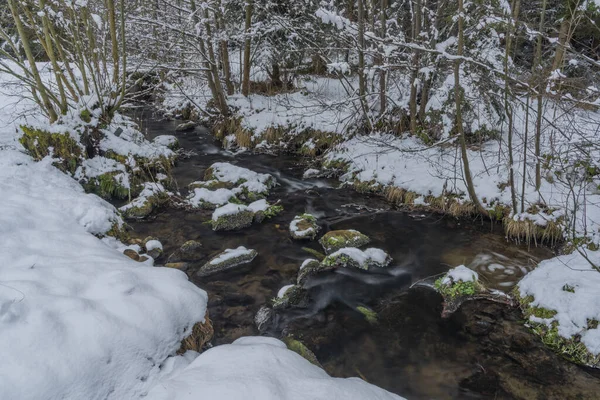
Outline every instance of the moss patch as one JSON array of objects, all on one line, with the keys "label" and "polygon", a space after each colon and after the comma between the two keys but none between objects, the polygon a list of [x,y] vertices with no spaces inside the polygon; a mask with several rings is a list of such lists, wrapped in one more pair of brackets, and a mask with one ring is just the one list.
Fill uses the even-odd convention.
[{"label": "moss patch", "polygon": [[356,310],[361,313],[370,324],[374,325],[378,323],[378,316],[376,312],[367,307],[363,306],[357,306]]},{"label": "moss patch", "polygon": [[337,230],[335,231],[331,231],[325,234],[319,241],[327,254],[332,253],[344,247],[360,247],[369,243],[371,238],[355,230]]},{"label": "moss patch", "polygon": [[464,296],[472,296],[483,291],[484,289],[483,285],[476,281],[470,281],[466,282],[460,281],[447,284],[443,283],[445,276],[443,276],[435,281],[434,286],[435,289],[446,298],[453,299]]},{"label": "moss patch", "polygon": [[297,340],[290,336],[283,338],[283,341],[286,345],[288,349],[298,354],[313,364],[321,368],[322,367],[314,353],[309,349],[301,342]]},{"label": "moss patch", "polygon": [[21,126],[24,135],[18,140],[32,157],[38,161],[49,155],[52,151],[53,157],[57,159],[54,165],[65,172],[74,173],[78,165],[83,158],[83,153],[81,145],[67,133],[51,133],[43,130],[25,126]]}]

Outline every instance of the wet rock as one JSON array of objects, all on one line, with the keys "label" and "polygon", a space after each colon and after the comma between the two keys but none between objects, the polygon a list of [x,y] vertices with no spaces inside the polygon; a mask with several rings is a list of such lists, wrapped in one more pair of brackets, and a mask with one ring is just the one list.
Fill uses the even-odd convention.
[{"label": "wet rock", "polygon": [[143,245],[145,249],[147,254],[154,259],[156,259],[160,257],[163,253],[163,247],[161,242],[157,239],[152,237],[149,237],[144,240]]},{"label": "wet rock", "polygon": [[131,249],[127,249],[123,251],[123,254],[135,261],[139,261],[140,259],[140,257],[138,253],[134,250]]},{"label": "wet rock", "polygon": [[144,255],[145,256],[140,256],[140,257],[137,261],[141,263],[145,262],[149,260],[150,260],[150,258]]},{"label": "wet rock", "polygon": [[323,266],[318,260],[314,259],[309,259],[304,261],[300,268],[297,278],[297,285],[303,286],[310,277],[323,272],[334,269],[334,268]]},{"label": "wet rock", "polygon": [[169,256],[167,263],[194,262],[198,261],[204,258],[203,248],[201,243],[194,240],[186,241],[182,246]]},{"label": "wet rock", "polygon": [[271,218],[277,215],[283,211],[283,207],[277,204],[270,205],[266,200],[262,199],[254,202],[248,205],[248,210],[254,213],[254,222],[258,223],[262,223],[266,218]]},{"label": "wet rock", "polygon": [[312,215],[306,213],[295,217],[290,224],[289,228],[290,234],[293,239],[302,240],[306,239],[310,240],[314,240],[320,228],[317,223],[317,219]]},{"label": "wet rock", "polygon": [[254,218],[254,213],[248,210],[247,206],[230,203],[215,210],[213,214],[211,222],[212,224],[213,230],[218,231],[223,230],[227,231],[234,230],[239,230],[251,226]]},{"label": "wet rock", "polygon": [[168,268],[172,268],[181,270],[185,272],[186,271],[189,269],[189,264],[184,262],[174,262],[172,263],[166,263],[164,266]]},{"label": "wet rock", "polygon": [[255,316],[254,321],[257,328],[262,334],[269,326],[273,316],[273,310],[266,306],[262,306],[258,311]]},{"label": "wet rock", "polygon": [[160,183],[145,183],[142,191],[138,197],[128,204],[119,208],[124,217],[128,219],[142,219],[147,217],[156,209],[166,204],[169,200],[169,195]]},{"label": "wet rock", "polygon": [[337,230],[333,231],[327,232],[319,241],[325,251],[326,254],[330,254],[346,247],[361,247],[369,243],[371,238],[355,230]]},{"label": "wet rock", "polygon": [[225,182],[234,186],[234,192],[242,201],[251,202],[267,197],[270,191],[277,183],[274,177],[268,174],[263,174],[255,172],[251,170],[228,163],[215,163],[205,171],[205,181],[214,181]]},{"label": "wet rock", "polygon": [[178,125],[175,129],[178,132],[187,132],[195,130],[196,126],[196,123],[193,121],[189,121]]},{"label": "wet rock", "polygon": [[372,267],[378,267],[382,268],[388,266],[392,260],[390,256],[384,251],[380,249],[372,248],[366,249],[365,251],[355,248],[343,248],[326,257],[322,262],[323,266],[328,268],[351,267],[366,270]]},{"label": "wet rock", "polygon": [[200,269],[197,273],[198,276],[203,277],[222,272],[232,269],[238,266],[252,262],[258,254],[256,250],[250,249],[241,246],[236,249],[227,249],[222,253],[214,257],[200,268]]},{"label": "wet rock", "polygon": [[289,285],[289,287],[285,287],[285,292],[280,291],[277,298],[273,300],[273,310],[279,310],[289,308],[305,308],[308,306],[309,300],[308,292],[299,286],[297,285]]}]

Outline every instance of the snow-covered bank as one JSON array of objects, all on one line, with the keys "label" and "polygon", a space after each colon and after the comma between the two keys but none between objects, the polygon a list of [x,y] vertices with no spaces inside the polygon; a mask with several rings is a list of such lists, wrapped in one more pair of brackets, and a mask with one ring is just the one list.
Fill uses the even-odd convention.
[{"label": "snow-covered bank", "polygon": [[288,350],[283,342],[272,338],[247,337],[236,340],[233,344],[218,346],[202,354],[183,370],[170,378],[162,381],[148,394],[147,399],[156,400],[193,400],[202,399],[245,400],[250,399],[273,400],[327,400],[331,399],[358,400],[402,400],[402,398],[356,378],[343,379],[329,377],[326,372],[312,364],[294,352]]},{"label": "snow-covered bank", "polygon": [[181,340],[189,334],[194,323],[204,319],[207,294],[194,286],[181,271],[164,268],[154,268],[134,262],[94,235],[106,232],[120,219],[113,207],[95,195],[86,194],[78,183],[52,166],[50,158],[36,163],[28,156],[13,150],[0,150],[0,353],[4,356],[0,370],[0,398],[13,399],[70,398],[74,399],[133,398],[145,393],[160,374],[160,365],[179,348]]}]

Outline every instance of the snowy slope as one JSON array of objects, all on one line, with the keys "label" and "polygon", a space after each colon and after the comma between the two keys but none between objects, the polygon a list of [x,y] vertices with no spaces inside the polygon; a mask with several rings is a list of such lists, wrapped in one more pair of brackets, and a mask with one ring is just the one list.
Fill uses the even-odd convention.
[{"label": "snowy slope", "polygon": [[197,400],[202,399],[223,400],[318,400],[340,399],[347,400],[402,400],[402,398],[356,378],[343,379],[329,377],[326,372],[310,363],[299,355],[288,350],[283,342],[272,338],[256,337],[247,337],[236,340],[233,344],[218,346],[202,354],[183,370],[172,377],[160,382],[148,395],[148,400]]}]

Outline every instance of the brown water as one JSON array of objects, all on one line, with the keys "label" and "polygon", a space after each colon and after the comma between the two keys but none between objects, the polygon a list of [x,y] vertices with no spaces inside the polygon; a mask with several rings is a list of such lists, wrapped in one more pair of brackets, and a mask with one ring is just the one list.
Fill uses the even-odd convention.
[{"label": "brown water", "polygon": [[[340,182],[326,179],[301,180],[307,160],[289,155],[272,156],[246,153],[236,154],[221,149],[206,129],[188,133],[173,133],[178,122],[158,121],[145,114],[143,121],[149,138],[162,134],[176,134],[183,148],[196,154],[179,162],[173,172],[183,195],[188,184],[203,177],[205,169],[215,162],[228,162],[276,177],[280,185],[270,193],[269,201],[281,200],[284,212],[272,219],[239,232],[214,232],[204,223],[211,218],[209,211],[190,212],[165,208],[147,221],[131,223],[136,237],[156,236],[162,241],[167,256],[187,240],[199,240],[203,245],[207,259],[225,249],[242,245],[257,250],[259,255],[251,264],[229,273],[203,278],[190,273],[192,281],[209,293],[209,312],[215,328],[214,345],[229,343],[240,336],[260,334],[254,324],[254,316],[260,307],[268,303],[282,286],[294,283],[301,261],[311,257],[302,246],[322,251],[318,243],[291,241],[287,227],[295,215],[305,212],[318,216],[322,232],[334,229],[357,229],[372,238],[371,246],[385,249],[395,260],[389,268],[375,273],[332,274],[317,282],[311,290],[312,306],[307,310],[279,314],[265,334],[277,336],[292,334],[306,343],[330,374],[341,377],[356,376],[411,399],[500,398],[569,398],[571,392],[552,397],[558,383],[569,382],[578,398],[600,398],[600,380],[591,377],[589,371],[568,364],[542,348],[544,357],[550,357],[565,377],[544,383],[544,375],[521,371],[515,356],[505,354],[512,344],[483,339],[471,332],[471,326],[481,326],[482,320],[492,327],[483,337],[530,335],[522,326],[517,309],[491,317],[489,310],[465,315],[464,311],[447,321],[440,318],[441,297],[429,289],[407,289],[412,283],[443,273],[454,265],[465,264],[476,270],[490,287],[507,291],[540,260],[553,255],[548,249],[523,247],[506,241],[499,226],[458,220],[423,213],[394,210],[380,198],[337,187]],[[379,323],[371,326],[354,308],[363,304],[378,312]],[[538,344],[532,339],[531,345],[517,351],[528,355]]]}]

